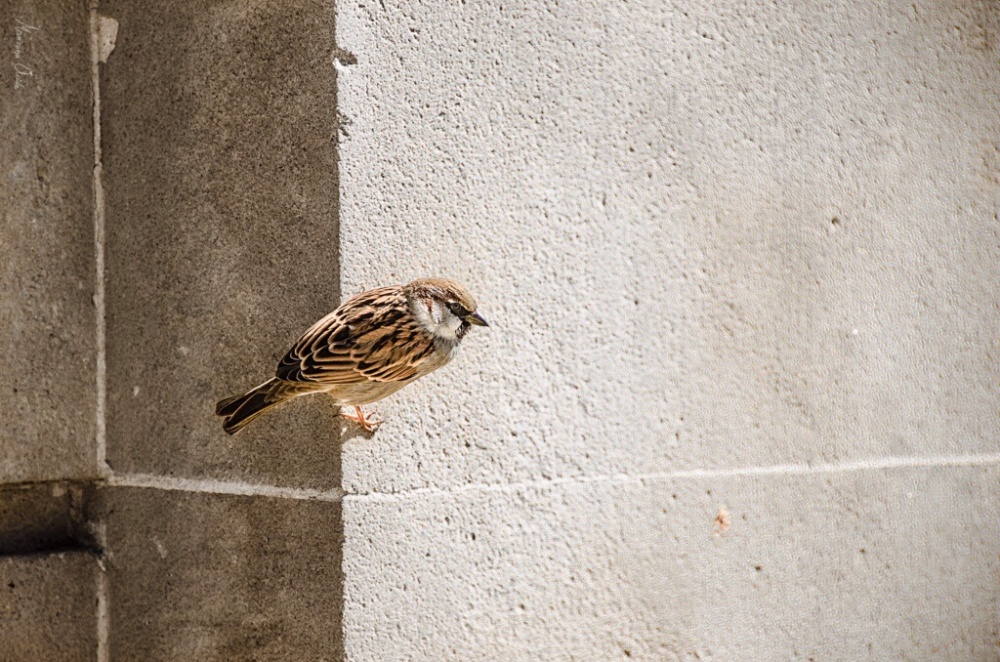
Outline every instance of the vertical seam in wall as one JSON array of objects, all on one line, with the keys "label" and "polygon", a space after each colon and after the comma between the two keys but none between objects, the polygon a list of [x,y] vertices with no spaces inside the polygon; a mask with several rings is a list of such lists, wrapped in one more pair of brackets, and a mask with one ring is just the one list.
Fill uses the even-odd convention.
[{"label": "vertical seam in wall", "polygon": [[[333,77],[334,111],[335,125],[333,129],[335,204],[336,239],[337,298],[342,300],[344,293],[344,248],[341,219],[343,194],[341,172],[342,117],[340,107],[340,91],[341,59],[345,62],[356,62],[356,58],[339,47],[338,12],[340,4],[337,0],[332,0],[331,7],[333,57],[330,62]],[[339,650],[332,652],[335,658],[342,661],[347,660],[347,632],[345,622],[347,607],[345,598],[346,590],[345,554],[346,540],[345,513],[343,505],[344,486],[343,463],[343,444],[337,456],[339,480],[338,490],[340,494],[339,525],[340,534],[335,543],[339,548],[339,559],[336,580],[340,585],[338,625],[339,629]]]},{"label": "vertical seam in wall", "polygon": [[108,597],[109,593],[108,576],[102,563],[98,565],[96,576],[97,606],[97,617],[96,621],[97,635],[97,643],[96,658],[97,662],[110,662],[110,657],[108,644],[109,632],[109,610]]},{"label": "vertical seam in wall", "polygon": [[91,2],[89,18],[93,107],[93,134],[94,162],[93,167],[95,278],[94,302],[95,314],[96,363],[95,368],[96,395],[95,414],[95,432],[97,475],[104,477],[110,473],[106,460],[107,453],[106,436],[106,402],[107,398],[106,369],[106,317],[105,294],[105,202],[102,178],[101,113],[99,82],[99,23],[96,0]]},{"label": "vertical seam in wall", "polygon": [[[95,435],[97,475],[103,477],[110,476],[110,469],[106,461],[106,317],[105,294],[105,203],[102,179],[101,114],[99,79],[100,44],[98,8],[98,0],[92,0],[89,4],[89,35],[91,62],[91,79],[93,106],[92,118],[94,159],[93,168],[93,205],[95,272],[94,300],[96,353],[95,362]],[[109,639],[110,628],[109,605],[109,582],[103,559],[98,559],[96,573],[96,662],[110,662]],[[101,526],[101,539],[104,532]]]},{"label": "vertical seam in wall", "polygon": [[[97,560],[96,583],[97,604],[96,627],[96,637],[97,641],[96,658],[97,662],[110,662],[109,638],[110,634],[109,598],[110,594],[109,579],[106,566],[106,556],[102,554]],[[96,533],[97,541],[102,551],[106,548],[106,526],[102,523],[97,525]]]}]

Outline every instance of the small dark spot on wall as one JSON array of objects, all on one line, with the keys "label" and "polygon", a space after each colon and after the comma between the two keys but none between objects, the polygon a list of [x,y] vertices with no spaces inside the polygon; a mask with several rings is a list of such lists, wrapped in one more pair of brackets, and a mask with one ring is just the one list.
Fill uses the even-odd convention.
[{"label": "small dark spot on wall", "polygon": [[333,50],[333,58],[340,64],[344,66],[350,66],[358,64],[358,59],[354,54],[347,50],[336,46]]},{"label": "small dark spot on wall", "polygon": [[838,226],[841,224],[841,220],[837,216],[833,216],[835,217],[832,217],[830,222],[832,226]]}]

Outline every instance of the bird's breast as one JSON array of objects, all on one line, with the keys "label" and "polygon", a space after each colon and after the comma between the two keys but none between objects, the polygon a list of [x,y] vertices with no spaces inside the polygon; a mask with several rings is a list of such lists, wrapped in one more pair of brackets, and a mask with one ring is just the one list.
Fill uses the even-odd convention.
[{"label": "bird's breast", "polygon": [[366,405],[375,402],[391,395],[414,380],[406,381],[384,382],[377,382],[373,381],[354,384],[338,385],[332,388],[328,392],[340,406]]}]

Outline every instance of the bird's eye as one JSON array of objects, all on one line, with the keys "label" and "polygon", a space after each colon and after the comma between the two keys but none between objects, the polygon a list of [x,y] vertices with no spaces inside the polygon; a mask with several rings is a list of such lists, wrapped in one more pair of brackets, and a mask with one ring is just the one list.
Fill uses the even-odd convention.
[{"label": "bird's eye", "polygon": [[455,317],[464,318],[469,315],[469,311],[465,309],[462,305],[456,302],[452,302],[447,305],[449,309]]}]

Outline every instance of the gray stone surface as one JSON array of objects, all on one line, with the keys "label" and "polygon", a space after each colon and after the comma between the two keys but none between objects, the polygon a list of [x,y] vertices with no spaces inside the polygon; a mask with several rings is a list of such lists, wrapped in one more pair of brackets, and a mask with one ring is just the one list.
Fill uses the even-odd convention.
[{"label": "gray stone surface", "polygon": [[250,480],[276,484],[328,487],[338,484],[336,411],[324,400],[299,401],[251,426],[237,437],[226,437],[213,411],[216,400],[253,387],[273,375],[277,361],[302,330],[339,303],[335,102],[331,3],[319,2],[204,3],[194,0],[167,4],[123,1],[102,2],[102,12],[120,22],[117,45],[101,73],[108,237],[108,459],[116,471]]},{"label": "gray stone surface", "polygon": [[96,598],[98,565],[93,555],[83,552],[0,557],[0,662],[79,662],[96,659],[97,637],[97,619]]},{"label": "gray stone surface", "polygon": [[587,475],[995,451],[997,442],[1000,257],[997,214],[1000,197],[1000,55],[995,38],[1000,19],[990,3],[949,3],[923,11],[907,5],[683,3],[422,3],[365,1],[338,4],[337,41],[357,58],[338,78],[339,111],[351,122],[340,148],[343,293],[432,273],[466,280],[493,326],[468,338],[460,360],[384,402],[385,425],[374,442],[345,444],[344,488],[356,492]]},{"label": "gray stone surface", "polygon": [[[989,1],[880,6],[851,3],[543,3],[359,0],[333,1],[110,2],[100,10],[120,23],[116,48],[100,72],[107,223],[108,459],[114,472],[92,515],[106,545],[109,651],[115,660],[822,659],[994,659],[1000,652],[1000,456],[998,452],[1000,232],[1000,15]],[[0,10],[0,31],[11,55],[0,106],[4,182],[0,286],[0,483],[91,477],[95,469],[91,106],[85,4],[52,9],[19,0]],[[263,381],[294,337],[347,294],[424,275],[454,276],[471,286],[493,326],[473,333],[457,361],[378,406],[387,422],[372,439],[344,439],[329,401],[305,398],[227,438],[212,412],[214,401]],[[0,660],[89,659],[97,649],[97,562],[76,553],[0,557]],[[0,553],[78,544],[87,500],[40,484],[0,494]],[[344,485],[344,504],[305,500],[308,490]]]},{"label": "gray stone surface", "polygon": [[[994,660],[1000,638],[1000,557],[997,552],[1000,469],[975,467],[827,473],[636,480],[578,481],[408,495],[347,497],[344,503],[345,644],[347,660],[652,660]],[[716,523],[721,509],[728,513],[728,528]]]},{"label": "gray stone surface", "polygon": [[0,5],[0,40],[3,44],[2,89],[0,96],[0,172],[3,178],[0,211],[0,374],[4,375],[0,393],[0,482],[10,482],[93,476],[96,471],[94,444],[95,394],[94,237],[92,207],[93,138],[87,11],[82,2],[43,6],[39,3],[16,0]]},{"label": "gray stone surface", "polygon": [[125,488],[105,489],[100,498],[107,528],[107,559],[110,589],[111,658],[115,660],[341,660],[340,504]]},{"label": "gray stone surface", "polygon": [[[457,361],[379,404],[385,423],[372,440],[345,440],[345,646],[348,660],[421,659],[809,659],[993,659],[998,654],[998,482],[1000,226],[1000,16],[991,2],[917,4],[661,2],[591,3],[358,0],[337,4],[337,45],[349,52],[338,77],[338,109],[348,130],[340,141],[341,278],[343,294],[424,275],[456,276],[474,291],[492,327],[471,333]],[[733,515],[730,533],[714,539],[711,522],[723,504]]]}]

